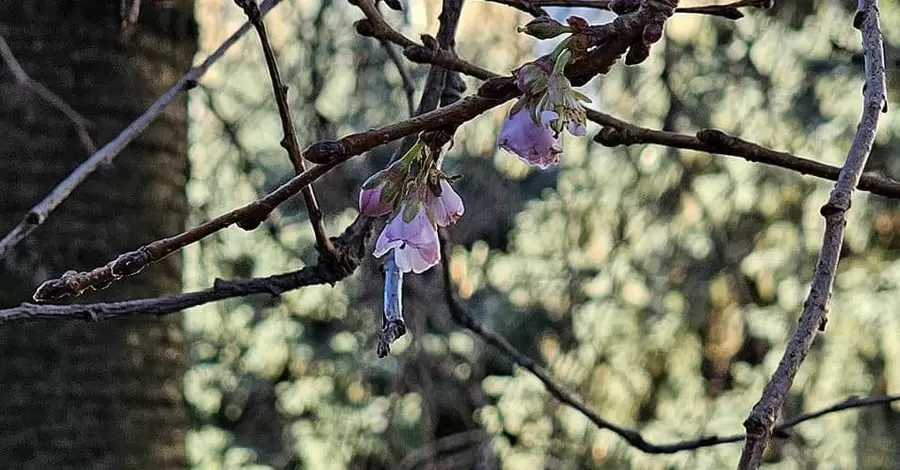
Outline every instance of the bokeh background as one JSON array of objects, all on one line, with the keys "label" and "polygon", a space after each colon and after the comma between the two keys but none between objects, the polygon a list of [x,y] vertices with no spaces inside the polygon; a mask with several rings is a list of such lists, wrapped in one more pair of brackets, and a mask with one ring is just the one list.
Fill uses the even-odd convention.
[{"label": "bokeh background", "polygon": [[[562,166],[537,172],[494,146],[507,105],[461,127],[445,168],[464,177],[457,183],[468,212],[453,231],[451,274],[459,294],[476,316],[548,368],[552,375],[608,420],[640,430],[651,442],[664,443],[705,435],[737,433],[779,358],[802,306],[824,228],[819,213],[831,183],[729,157],[645,145],[605,148],[586,138],[567,137]],[[183,383],[193,425],[186,438],[188,464],[197,469],[448,469],[491,468],[518,469],[733,469],[740,443],[666,455],[645,455],[550,397],[537,380],[452,323],[441,296],[439,268],[407,282],[405,305],[410,331],[384,360],[374,355],[380,326],[381,282],[378,262],[370,257],[353,277],[332,287],[308,287],[277,299],[261,296],[209,305],[183,313],[192,361]],[[771,11],[749,10],[741,21],[676,14],[646,62],[634,68],[619,64],[584,87],[597,108],[644,126],[686,132],[712,126],[762,144],[837,165],[842,164],[861,110],[862,64],[858,32],[851,27],[851,2],[808,0],[782,3]],[[826,333],[819,336],[798,375],[784,411],[785,417],[812,411],[851,396],[900,391],[900,213],[897,202],[862,193],[854,199]],[[405,119],[408,106],[399,73],[379,42],[354,34],[351,24],[362,15],[345,1],[287,0],[266,18],[290,92],[301,143],[328,139]],[[191,225],[255,198],[285,182],[293,172],[279,144],[281,132],[257,38],[251,33],[206,76],[190,97]],[[900,469],[900,412],[894,405],[830,414],[798,427],[770,447],[765,469]],[[301,202],[292,199],[257,231],[224,230],[186,251],[184,262],[185,289],[209,287],[214,279],[269,275],[313,263],[317,255]],[[504,74],[553,45],[514,32],[529,17],[501,5],[474,0],[465,3],[458,36],[458,55]],[[358,184],[386,163],[394,147],[386,146],[343,164],[316,185],[329,232],[336,235],[354,218]],[[245,19],[231,2],[197,0],[201,58]],[[884,114],[868,169],[900,179],[900,118]],[[900,97],[900,3],[881,1],[892,108]],[[440,1],[410,0],[403,13],[384,11],[390,22],[409,36],[435,32]],[[558,19],[576,13],[597,22],[608,17],[591,10],[550,8]],[[428,67],[409,64],[411,74],[420,86]]]}]

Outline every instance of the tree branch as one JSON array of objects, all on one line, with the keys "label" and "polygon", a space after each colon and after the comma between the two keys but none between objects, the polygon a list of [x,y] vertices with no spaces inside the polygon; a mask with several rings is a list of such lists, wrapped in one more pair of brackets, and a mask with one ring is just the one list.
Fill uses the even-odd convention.
[{"label": "tree branch", "polygon": [[[724,436],[712,435],[666,444],[655,444],[647,441],[640,432],[614,424],[601,416],[585,404],[551,376],[549,372],[511,344],[503,337],[489,329],[471,314],[463,304],[456,299],[450,275],[450,245],[447,232],[442,229],[440,233],[441,247],[441,267],[445,300],[453,321],[462,327],[467,329],[497,350],[510,361],[526,370],[541,381],[548,393],[565,405],[576,410],[589,420],[599,429],[606,429],[621,437],[630,445],[648,454],[668,454],[742,441],[748,436],[743,434]],[[861,398],[853,396],[831,406],[815,412],[798,416],[779,425],[774,428],[777,435],[783,437],[787,435],[786,431],[806,421],[839,411],[900,401],[900,395],[878,395]]]},{"label": "tree branch", "polygon": [[90,121],[73,109],[67,102],[40,83],[32,79],[23,68],[16,58],[4,37],[0,34],[0,57],[7,66],[18,84],[34,93],[63,114],[72,122],[82,144],[88,154],[96,153],[96,147],[87,129],[90,125]]},{"label": "tree branch", "polygon": [[[234,0],[237,5],[242,8],[249,21],[257,32],[259,36],[279,113],[283,132],[283,138],[280,144],[287,152],[296,174],[302,174],[306,169],[298,138],[295,132],[292,115],[287,97],[288,87],[284,84],[279,71],[274,51],[271,46],[259,6],[255,0]],[[320,253],[333,258],[337,256],[335,249],[328,237],[324,225],[323,215],[318,205],[312,184],[304,187],[301,191],[315,238],[317,247]]]},{"label": "tree branch", "polygon": [[823,330],[827,321],[826,314],[840,254],[846,222],[846,213],[850,208],[853,191],[858,184],[875,139],[878,120],[881,112],[886,111],[886,91],[883,46],[877,0],[860,0],[853,24],[861,30],[865,64],[866,83],[862,116],[844,166],[827,202],[820,211],[825,220],[823,243],[815,269],[809,294],[806,300],[797,326],[794,330],[785,352],[776,370],[764,389],[761,398],[753,408],[744,425],[748,434],[738,466],[742,470],[752,470],[758,468],[762,461],[765,449],[772,435],[772,431],[797,371],[805,358],[817,332]]},{"label": "tree branch", "polygon": [[[589,108],[585,108],[588,119],[604,126],[593,140],[609,148],[620,145],[655,144],[676,148],[696,150],[713,154],[736,156],[752,162],[788,169],[796,172],[834,181],[838,180],[841,168],[784,152],[773,150],[728,134],[716,129],[701,129],[694,135],[649,129],[635,125],[612,116]],[[885,197],[900,198],[900,182],[893,179],[875,174],[863,174],[859,181],[858,189],[867,191]]]},{"label": "tree branch", "polygon": [[[245,23],[200,64],[189,71],[152,104],[144,113],[128,126],[114,139],[105,145],[78,167],[39,203],[29,210],[22,221],[0,241],[0,259],[44,222],[52,211],[57,207],[92,173],[101,165],[111,163],[121,151],[152,123],[181,92],[194,86],[199,78],[242,36],[250,29],[250,23]],[[260,6],[261,14],[266,14],[279,0],[265,0]]]},{"label": "tree branch", "polygon": [[333,240],[345,263],[338,265],[328,260],[323,263],[321,257],[318,264],[297,271],[261,278],[230,280],[216,280],[213,287],[199,291],[152,298],[106,303],[65,305],[31,304],[26,303],[10,309],[0,309],[0,323],[22,320],[67,320],[80,319],[90,321],[100,321],[123,317],[142,315],[162,316],[193,307],[229,298],[240,297],[263,293],[278,297],[284,292],[312,285],[333,284],[352,274],[366,254],[366,241],[372,229],[371,218],[360,216],[337,238]]}]

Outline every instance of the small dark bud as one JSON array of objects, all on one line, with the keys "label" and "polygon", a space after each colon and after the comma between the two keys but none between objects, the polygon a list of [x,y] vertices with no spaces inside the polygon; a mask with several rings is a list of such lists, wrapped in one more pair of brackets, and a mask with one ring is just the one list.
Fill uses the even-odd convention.
[{"label": "small dark bud", "polygon": [[563,25],[550,17],[543,16],[534,19],[524,26],[516,28],[518,32],[527,34],[539,39],[550,39],[560,35],[572,32],[572,28]]},{"label": "small dark bud", "polygon": [[421,34],[420,38],[422,42],[425,47],[432,50],[436,50],[440,47],[438,42],[434,37],[427,34]]},{"label": "small dark bud", "polygon": [[414,63],[430,63],[433,59],[435,55],[434,51],[419,45],[412,45],[404,48],[403,52],[404,56]]},{"label": "small dark bud", "polygon": [[618,15],[621,15],[635,11],[640,5],[640,0],[611,0],[608,5],[609,9]]},{"label": "small dark bud", "polygon": [[590,25],[585,19],[577,16],[569,16],[566,20],[567,24],[571,27],[574,32],[580,33],[584,33],[588,31]]},{"label": "small dark bud", "polygon": [[661,39],[663,32],[663,25],[659,23],[652,23],[645,26],[643,30],[642,39],[644,45],[649,46],[657,42]]},{"label": "small dark bud", "polygon": [[367,37],[375,37],[375,28],[373,24],[367,19],[361,19],[353,23],[354,28],[358,34]]},{"label": "small dark bud", "polygon": [[127,253],[120,256],[113,262],[110,268],[112,275],[116,277],[122,277],[134,275],[141,271],[149,264],[150,260],[146,252],[140,250],[133,252]]},{"label": "small dark bud", "polygon": [[637,44],[630,47],[626,55],[625,60],[625,65],[635,65],[641,63],[649,57],[649,47],[643,44]]}]

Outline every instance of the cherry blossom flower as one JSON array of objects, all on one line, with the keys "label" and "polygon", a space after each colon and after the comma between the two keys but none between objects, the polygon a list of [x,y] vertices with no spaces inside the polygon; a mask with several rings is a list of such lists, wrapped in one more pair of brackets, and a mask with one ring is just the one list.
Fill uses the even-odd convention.
[{"label": "cherry blossom flower", "polygon": [[517,104],[503,123],[498,138],[498,147],[515,154],[524,162],[542,169],[545,169],[559,162],[559,156],[562,152],[561,143],[557,133],[550,126],[550,122],[558,118],[558,114],[552,111],[542,111],[539,123],[533,118],[531,110],[526,106]]},{"label": "cherry blossom flower", "polygon": [[[367,187],[365,183],[361,188],[359,196],[359,209],[361,213],[370,217],[378,217],[390,213],[394,208],[394,201],[384,196],[388,195],[383,191],[387,181],[375,182],[373,187]],[[379,174],[371,176],[370,181]]]},{"label": "cherry blossom flower", "polygon": [[444,227],[456,222],[464,213],[465,209],[461,198],[452,187],[446,179],[440,178],[440,188],[441,194],[438,196],[429,191],[426,197],[428,204],[428,208],[433,219],[438,226]]},{"label": "cherry blossom flower", "polygon": [[381,257],[393,250],[394,261],[403,273],[411,271],[417,274],[421,273],[433,266],[440,260],[440,251],[438,235],[435,227],[429,218],[425,205],[415,201],[407,201],[402,204],[399,211],[387,224],[376,241],[374,256]]}]

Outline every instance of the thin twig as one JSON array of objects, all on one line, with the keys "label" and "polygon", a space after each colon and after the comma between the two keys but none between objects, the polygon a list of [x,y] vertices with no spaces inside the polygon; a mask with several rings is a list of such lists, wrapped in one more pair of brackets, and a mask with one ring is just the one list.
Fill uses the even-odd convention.
[{"label": "thin twig", "polygon": [[[599,429],[606,429],[623,438],[629,445],[649,454],[668,454],[742,441],[746,438],[746,433],[726,436],[711,435],[667,444],[655,444],[647,441],[639,431],[617,425],[607,420],[590,408],[553,378],[547,370],[516,348],[503,337],[488,328],[472,315],[464,305],[456,299],[449,269],[450,255],[448,236],[446,230],[441,230],[440,235],[442,255],[441,264],[445,301],[455,323],[467,329],[500,352],[510,361],[526,370],[542,382],[548,393],[565,405],[577,410]],[[861,398],[857,397],[849,397],[841,402],[813,413],[798,416],[775,427],[778,436],[784,436],[788,430],[801,423],[827,414],[849,409],[891,403],[900,400],[899,395],[880,395]]]},{"label": "thin twig", "polygon": [[[0,241],[0,259],[44,222],[52,211],[60,204],[92,173],[101,165],[111,163],[119,153],[154,121],[178,96],[182,91],[191,88],[196,82],[234,43],[250,29],[250,23],[245,23],[200,64],[189,71],[152,104],[143,114],[125,128],[119,135],[96,152],[70,174],[48,195],[39,203],[29,210],[21,222]],[[279,0],[265,0],[260,6],[261,13],[265,15]]]},{"label": "thin twig", "polygon": [[[676,148],[688,149],[722,155],[736,156],[752,162],[788,169],[802,174],[806,174],[837,182],[841,168],[784,152],[773,150],[728,134],[716,129],[703,129],[692,135],[650,129],[638,126],[596,110],[585,108],[589,120],[604,126],[594,138],[596,142],[609,147],[620,145],[655,144]],[[885,197],[900,198],[900,182],[887,177],[875,174],[864,174],[859,181],[858,189]]]},{"label": "thin twig", "polygon": [[844,166],[827,202],[820,211],[825,220],[823,243],[815,269],[809,294],[806,300],[797,326],[794,330],[780,363],[744,424],[748,434],[738,466],[742,470],[754,470],[761,464],[765,450],[796,373],[805,358],[817,332],[824,329],[827,320],[826,316],[843,240],[847,212],[850,207],[853,190],[857,186],[874,143],[878,120],[886,105],[886,90],[883,45],[877,0],[860,0],[853,24],[861,30],[865,65],[866,83],[862,116]]},{"label": "thin twig", "polygon": [[23,68],[16,58],[4,37],[0,34],[0,56],[15,79],[18,85],[22,86],[31,91],[62,113],[72,122],[82,144],[88,154],[96,153],[96,147],[88,131],[90,122],[71,107],[67,102],[40,83],[32,79]]},{"label": "thin twig", "polygon": [[[259,36],[279,113],[282,126],[283,134],[281,145],[287,152],[296,174],[301,174],[306,170],[302,153],[297,135],[294,127],[292,114],[287,97],[288,88],[284,83],[281,77],[274,51],[270,44],[265,24],[262,18],[259,5],[253,0],[234,0],[237,5],[242,8],[249,21],[253,25]],[[332,258],[336,257],[335,249],[327,235],[322,212],[319,207],[312,184],[304,187],[301,191],[315,238],[317,248],[321,254]]]},{"label": "thin twig", "polygon": [[360,35],[394,43],[402,48],[404,56],[414,62],[435,65],[483,80],[491,78],[497,75],[481,67],[459,58],[452,49],[428,47],[417,43],[396,30],[384,19],[373,0],[353,0],[353,4],[360,8],[367,19],[358,21],[355,25],[357,31]]}]

